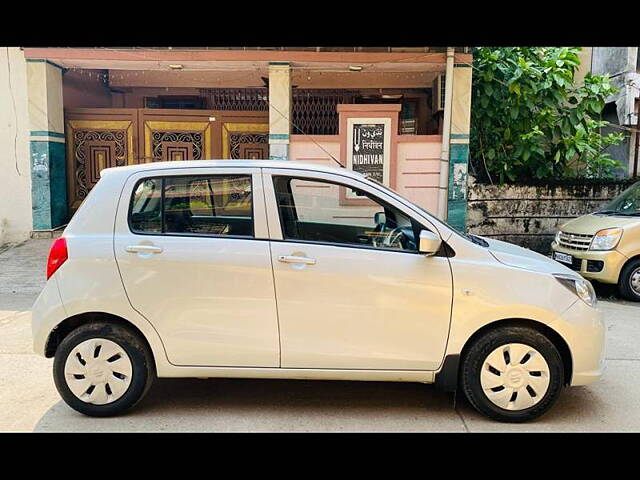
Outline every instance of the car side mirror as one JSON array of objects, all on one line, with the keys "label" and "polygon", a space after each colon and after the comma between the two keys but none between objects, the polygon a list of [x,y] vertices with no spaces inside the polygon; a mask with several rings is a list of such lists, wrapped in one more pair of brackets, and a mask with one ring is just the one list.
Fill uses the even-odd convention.
[{"label": "car side mirror", "polygon": [[439,236],[427,230],[421,230],[419,238],[419,251],[429,256],[434,255],[440,248],[442,242]]},{"label": "car side mirror", "polygon": [[384,225],[386,222],[386,216],[385,212],[378,212],[374,214],[374,221],[375,225]]}]

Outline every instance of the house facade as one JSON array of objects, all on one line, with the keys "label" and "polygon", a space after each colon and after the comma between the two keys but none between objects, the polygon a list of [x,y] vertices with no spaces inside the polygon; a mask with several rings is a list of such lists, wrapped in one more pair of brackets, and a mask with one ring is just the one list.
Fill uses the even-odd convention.
[{"label": "house facade", "polygon": [[618,145],[612,146],[607,149],[611,156],[622,164],[622,169],[618,172],[621,177],[640,175],[640,135],[638,135],[640,112],[640,64],[639,47],[583,47],[581,55],[581,67],[576,77],[579,82],[587,72],[597,75],[608,75],[611,79],[611,83],[618,88],[617,93],[608,98],[602,114],[604,120],[609,122],[613,125],[603,129],[603,133],[618,132],[624,133],[624,140]]},{"label": "house facade", "polygon": [[462,230],[466,220],[466,192],[471,94],[472,57],[464,48],[392,47],[148,48],[13,48],[0,50],[0,62],[7,67],[0,71],[0,141],[3,147],[0,159],[0,187],[4,196],[0,206],[0,244],[22,241],[31,235],[44,236],[63,228],[94,186],[103,168],[170,160],[193,161],[204,159],[281,159],[350,167],[392,188]]}]

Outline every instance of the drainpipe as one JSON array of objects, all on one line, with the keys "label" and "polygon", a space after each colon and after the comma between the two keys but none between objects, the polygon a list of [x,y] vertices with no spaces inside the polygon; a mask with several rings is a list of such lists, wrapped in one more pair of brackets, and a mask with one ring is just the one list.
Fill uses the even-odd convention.
[{"label": "drainpipe", "polygon": [[438,199],[438,218],[443,221],[447,221],[447,209],[449,176],[449,162],[450,164],[449,152],[452,102],[452,98],[454,55],[455,47],[447,47],[445,78],[445,98],[442,137],[442,145],[440,159],[440,167]]}]

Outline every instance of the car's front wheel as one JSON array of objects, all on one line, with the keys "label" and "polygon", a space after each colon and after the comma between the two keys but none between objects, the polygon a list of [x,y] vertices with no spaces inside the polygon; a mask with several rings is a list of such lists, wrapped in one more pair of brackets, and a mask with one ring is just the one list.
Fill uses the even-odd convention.
[{"label": "car's front wheel", "polygon": [[155,368],[152,356],[147,345],[135,332],[121,325],[104,322],[93,322],[79,327],[65,337],[57,349],[54,360],[54,380],[58,391],[65,402],[74,409],[86,415],[102,417],[116,415],[132,407],[141,400],[150,387],[155,375]]},{"label": "car's front wheel", "polygon": [[628,300],[640,302],[640,259],[636,259],[636,260],[629,262],[621,271],[618,285],[619,293]]},{"label": "car's front wheel", "polygon": [[562,359],[554,344],[543,334],[534,329],[522,326],[505,326],[491,330],[475,340],[462,359],[461,372],[461,382],[463,391],[471,404],[480,412],[496,420],[507,422],[521,422],[537,418],[547,411],[558,398],[564,382],[564,371]]}]

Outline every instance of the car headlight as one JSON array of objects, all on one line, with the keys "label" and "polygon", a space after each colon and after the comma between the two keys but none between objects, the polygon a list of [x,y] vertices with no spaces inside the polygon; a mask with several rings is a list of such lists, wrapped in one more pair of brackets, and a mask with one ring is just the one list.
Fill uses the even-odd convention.
[{"label": "car headlight", "polygon": [[616,247],[619,242],[623,232],[622,228],[612,228],[598,231],[594,236],[590,245],[589,250],[610,250]]},{"label": "car headlight", "polygon": [[555,235],[555,241],[556,245],[559,245],[560,243],[560,235],[561,231],[558,231]]},{"label": "car headlight", "polygon": [[564,286],[574,293],[589,306],[595,307],[597,303],[597,299],[595,291],[591,283],[587,280],[583,278],[565,274],[553,274],[554,277]]}]

